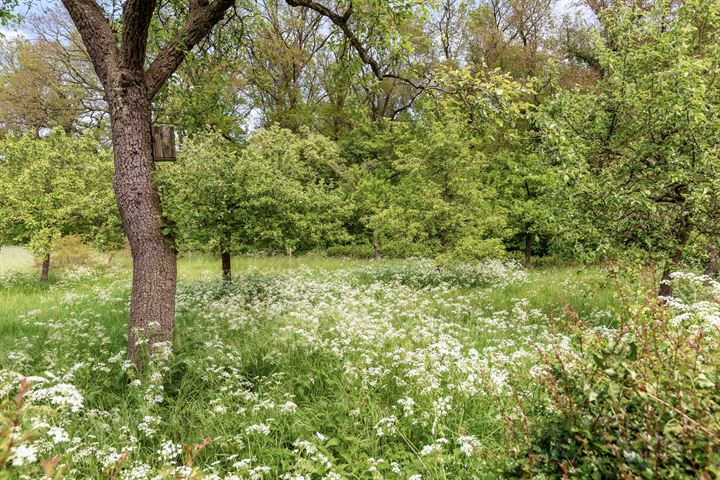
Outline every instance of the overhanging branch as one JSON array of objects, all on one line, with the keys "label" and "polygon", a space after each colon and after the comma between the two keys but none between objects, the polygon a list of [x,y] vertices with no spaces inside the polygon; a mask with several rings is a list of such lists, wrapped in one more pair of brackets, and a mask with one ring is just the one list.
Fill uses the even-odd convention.
[{"label": "overhanging branch", "polygon": [[235,0],[215,0],[210,3],[206,1],[195,1],[191,3],[189,18],[176,37],[166,43],[160,51],[145,73],[145,79],[148,90],[148,94],[152,99],[170,75],[175,72],[185,58],[186,54],[190,50],[209,33],[213,26],[223,18],[227,10],[233,5]]}]

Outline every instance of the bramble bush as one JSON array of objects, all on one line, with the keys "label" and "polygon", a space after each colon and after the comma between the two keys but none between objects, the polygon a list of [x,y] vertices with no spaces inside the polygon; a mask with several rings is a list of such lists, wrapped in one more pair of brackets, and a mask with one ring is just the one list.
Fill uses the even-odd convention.
[{"label": "bramble bush", "polygon": [[517,445],[513,457],[506,465],[504,474],[511,477],[634,478],[719,478],[720,469],[720,284],[706,277],[674,273],[676,293],[667,306],[659,305],[653,291],[648,292],[646,303],[623,319],[616,330],[592,328],[576,318],[577,342],[575,349],[544,351],[538,347],[543,360],[542,366],[530,371],[542,390],[539,396],[518,401],[518,411],[512,420],[520,427],[511,431],[509,441]]}]

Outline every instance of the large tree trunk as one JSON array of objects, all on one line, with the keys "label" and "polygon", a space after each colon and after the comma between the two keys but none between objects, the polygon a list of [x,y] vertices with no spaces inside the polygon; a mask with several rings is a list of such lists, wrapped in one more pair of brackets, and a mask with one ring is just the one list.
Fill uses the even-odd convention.
[{"label": "large tree trunk", "polygon": [[230,283],[232,279],[231,264],[231,256],[229,252],[221,252],[222,273],[223,281],[227,283]]},{"label": "large tree trunk", "polygon": [[176,269],[176,253],[173,241],[163,235],[162,227],[163,219],[159,195],[154,179],[154,163],[152,151],[150,105],[142,79],[137,79],[135,84],[126,85],[111,100],[112,133],[115,161],[115,173],[113,181],[116,197],[133,258],[133,275],[128,338],[128,357],[135,365],[142,366],[143,354],[139,341],[147,342],[149,349],[147,353],[151,353],[155,344],[172,340],[175,309]]},{"label": "large tree trunk", "polygon": [[43,282],[47,282],[49,278],[50,260],[50,254],[48,253],[43,260],[41,268],[41,276],[40,280]]}]

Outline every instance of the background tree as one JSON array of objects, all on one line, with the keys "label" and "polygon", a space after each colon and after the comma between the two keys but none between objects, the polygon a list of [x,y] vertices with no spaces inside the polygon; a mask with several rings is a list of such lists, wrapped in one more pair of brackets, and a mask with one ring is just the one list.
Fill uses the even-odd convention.
[{"label": "background tree", "polygon": [[212,130],[185,140],[180,147],[177,162],[161,166],[158,170],[158,179],[169,230],[173,230],[179,249],[189,251],[195,250],[212,252],[221,256],[222,274],[226,281],[231,280],[231,256],[240,250],[242,233],[246,226],[247,212],[241,211],[243,199],[238,187],[241,182],[237,179],[239,158],[238,146],[226,139],[217,131]]},{"label": "background tree", "polygon": [[[664,279],[676,268],[687,245],[704,226],[717,222],[719,212],[714,201],[720,191],[718,180],[718,110],[720,97],[714,85],[718,77],[720,61],[717,35],[709,26],[719,13],[717,2],[687,1],[678,6],[662,3],[645,8],[620,6],[605,9],[602,14],[605,32],[613,38],[612,45],[597,41],[597,54],[605,74],[593,91],[559,92],[549,111],[555,121],[548,125],[555,150],[563,160],[568,192],[568,210],[575,212],[569,233],[579,242],[603,254],[611,250],[634,248],[663,265]],[[669,285],[662,285],[660,295],[670,294]]]},{"label": "background tree", "polygon": [[4,132],[23,133],[29,131],[37,135],[44,129],[62,127],[67,133],[76,129],[81,116],[85,111],[83,104],[87,98],[85,90],[70,82],[54,62],[53,53],[56,47],[44,41],[30,41],[22,39],[1,40],[0,51],[0,127]]},{"label": "background tree", "polygon": [[56,129],[46,138],[38,138],[30,134],[19,136],[8,135],[0,141],[0,243],[28,245],[30,249],[42,262],[41,280],[47,280],[53,241],[67,235],[78,235],[88,242],[101,247],[116,244],[122,237],[110,182],[112,174],[112,164],[109,151],[99,147],[97,139],[89,135],[77,137],[68,136],[60,129]]},{"label": "background tree", "polygon": [[294,251],[325,247],[334,242],[345,240],[347,234],[342,223],[347,213],[338,184],[345,169],[334,142],[320,135],[306,131],[296,134],[286,129],[273,127],[254,133],[237,166],[236,176],[242,181],[237,187],[244,195],[247,212],[245,231],[247,244],[273,251],[283,251],[290,257]]}]

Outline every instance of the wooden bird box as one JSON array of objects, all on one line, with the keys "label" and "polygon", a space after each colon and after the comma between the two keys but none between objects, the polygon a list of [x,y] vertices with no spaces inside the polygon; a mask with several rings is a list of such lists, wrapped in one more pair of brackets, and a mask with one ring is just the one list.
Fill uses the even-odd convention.
[{"label": "wooden bird box", "polygon": [[154,162],[160,162],[175,161],[176,159],[175,141],[174,128],[170,126],[158,125],[160,126],[152,125],[152,143]]}]

